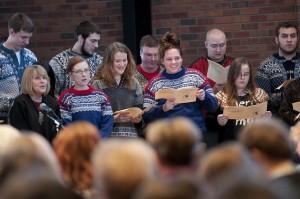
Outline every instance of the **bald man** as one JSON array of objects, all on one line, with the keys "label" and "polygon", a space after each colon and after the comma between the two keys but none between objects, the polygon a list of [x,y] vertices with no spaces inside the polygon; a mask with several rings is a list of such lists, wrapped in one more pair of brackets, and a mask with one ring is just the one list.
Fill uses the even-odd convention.
[{"label": "bald man", "polygon": [[[207,48],[207,52],[206,56],[203,56],[196,59],[189,67],[196,69],[200,71],[205,75],[207,75],[207,73],[209,65],[207,60],[209,59],[210,60],[216,62],[225,67],[229,66],[232,62],[234,58],[226,56],[227,39],[225,33],[222,31],[218,29],[212,29],[208,31],[206,35],[205,46]],[[213,88],[213,92],[216,93],[220,90],[221,90],[224,84],[224,82],[215,82],[209,78],[209,82],[212,88]]]}]

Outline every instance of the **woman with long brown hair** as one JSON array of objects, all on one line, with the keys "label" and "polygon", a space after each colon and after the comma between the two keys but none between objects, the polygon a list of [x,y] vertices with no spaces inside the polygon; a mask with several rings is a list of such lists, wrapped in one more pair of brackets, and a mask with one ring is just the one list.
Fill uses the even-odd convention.
[{"label": "woman with long brown hair", "polygon": [[[103,90],[109,97],[113,111],[113,112],[133,107],[137,107],[142,108],[143,97],[142,94],[142,89],[140,85],[137,80],[133,76],[136,69],[136,65],[133,57],[131,52],[127,46],[123,44],[118,42],[114,42],[108,46],[105,50],[103,57],[103,61],[99,68],[99,69],[90,84],[96,88]],[[130,116],[116,114],[114,117],[114,126],[112,134],[109,136],[134,137],[138,137],[138,132],[136,124],[140,123],[141,119],[141,116],[134,118]]]},{"label": "woman with long brown hair", "polygon": [[[227,116],[223,115],[223,110],[225,106],[249,106],[262,103],[268,101],[269,98],[267,94],[263,89],[256,87],[252,72],[252,68],[249,61],[245,57],[241,57],[235,59],[232,63],[229,70],[228,75],[227,82],[222,90],[217,93],[216,96],[218,98],[219,108],[217,114],[217,119],[218,125],[223,127],[219,134],[219,143],[228,140],[234,140],[237,138],[237,134],[240,128],[245,125],[252,122],[254,118],[234,120],[229,120]],[[269,110],[262,115],[264,117],[270,117],[273,115]]]}]

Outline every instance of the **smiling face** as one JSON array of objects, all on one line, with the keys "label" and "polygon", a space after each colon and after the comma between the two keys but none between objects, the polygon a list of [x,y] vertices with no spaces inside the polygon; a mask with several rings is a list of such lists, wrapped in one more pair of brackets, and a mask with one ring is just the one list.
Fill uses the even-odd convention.
[{"label": "smiling face", "polygon": [[114,75],[116,79],[119,79],[125,71],[126,67],[127,67],[128,63],[127,53],[121,52],[117,52],[114,56],[113,68],[114,70]]},{"label": "smiling face", "polygon": [[166,50],[164,54],[164,58],[162,59],[162,63],[166,69],[166,72],[170,74],[173,74],[177,73],[182,70],[182,65],[183,59],[180,53],[179,49],[173,48],[172,49]]},{"label": "smiling face", "polygon": [[70,73],[69,71],[69,76],[74,80],[75,84],[74,88],[77,90],[84,90],[88,89],[88,84],[90,80],[90,71],[88,63],[85,61],[78,63],[74,65],[73,69]]},{"label": "smiling face", "polygon": [[239,90],[244,90],[246,87],[249,81],[250,75],[250,69],[249,65],[245,64],[244,63],[241,67],[239,76],[237,78],[235,81],[235,85],[238,91]]},{"label": "smiling face", "polygon": [[42,96],[45,92],[46,94],[47,89],[48,81],[47,77],[44,75],[38,74],[37,70],[35,70],[33,71],[32,82],[32,89],[35,96],[38,97]]}]

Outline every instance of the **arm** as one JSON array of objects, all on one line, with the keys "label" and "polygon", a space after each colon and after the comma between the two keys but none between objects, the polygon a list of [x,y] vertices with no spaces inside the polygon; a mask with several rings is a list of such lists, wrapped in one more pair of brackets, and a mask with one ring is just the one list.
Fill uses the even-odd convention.
[{"label": "arm", "polygon": [[72,122],[72,113],[70,107],[70,106],[64,99],[64,95],[61,95],[58,100],[58,102],[60,109],[61,117],[64,125],[68,124]]},{"label": "arm", "polygon": [[102,113],[102,121],[100,129],[102,139],[103,138],[109,137],[113,129],[114,121],[114,119],[112,109],[110,104],[107,100],[106,102],[102,104],[102,109],[101,107]]},{"label": "arm", "polygon": [[20,130],[30,130],[30,127],[28,121],[28,115],[25,113],[28,111],[26,107],[27,107],[26,104],[21,101],[16,100],[12,106],[9,113],[10,124],[14,127]]},{"label": "arm", "polygon": [[[218,107],[218,103],[217,99],[213,93],[211,88],[209,84],[205,84],[197,93],[197,97],[203,102],[203,107],[209,112],[214,112],[216,111]],[[204,98],[202,98],[200,97],[204,95]]]},{"label": "arm", "polygon": [[296,124],[297,120],[296,122],[295,119],[298,114],[298,112],[294,110],[293,109],[292,103],[299,101],[300,101],[299,94],[298,96],[299,90],[299,85],[294,83],[292,83],[286,87],[283,93],[282,98],[281,104],[279,110],[279,117],[281,118],[287,123],[291,126]]}]

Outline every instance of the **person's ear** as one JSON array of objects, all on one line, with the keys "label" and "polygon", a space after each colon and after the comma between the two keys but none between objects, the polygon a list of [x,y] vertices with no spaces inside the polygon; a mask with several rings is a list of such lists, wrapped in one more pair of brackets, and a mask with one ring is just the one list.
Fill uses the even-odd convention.
[{"label": "person's ear", "polygon": [[13,29],[9,29],[9,36],[14,36],[15,32]]},{"label": "person's ear", "polygon": [[84,37],[83,39],[82,35],[78,35],[77,40],[78,38],[78,41],[82,44],[84,41]]},{"label": "person's ear", "polygon": [[204,42],[206,49],[208,46],[208,44],[205,40]]},{"label": "person's ear", "polygon": [[278,38],[279,37],[275,37],[275,41],[277,45],[279,43]]}]

